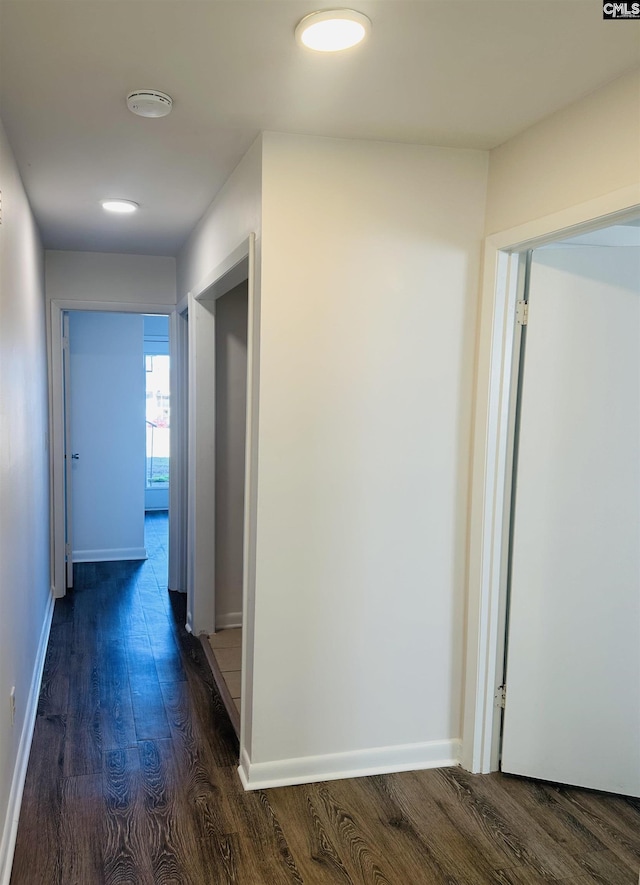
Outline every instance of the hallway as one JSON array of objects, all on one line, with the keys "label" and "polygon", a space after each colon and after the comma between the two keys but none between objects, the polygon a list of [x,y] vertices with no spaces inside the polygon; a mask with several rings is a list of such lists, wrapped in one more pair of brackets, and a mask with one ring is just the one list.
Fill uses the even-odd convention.
[{"label": "hallway", "polygon": [[184,630],[186,597],[167,591],[167,516],[163,512],[146,515],[145,537],[149,558],[146,562],[116,562],[76,564],[74,590],[56,603],[21,814],[12,879],[13,885],[32,883],[92,885],[99,883],[208,882],[205,870],[216,864],[217,835],[235,829],[223,820],[219,797],[222,787],[236,780],[237,746],[235,736],[216,693],[200,643]]},{"label": "hallway", "polygon": [[200,642],[184,630],[185,596],[166,591],[166,516],[151,513],[146,522],[147,561],[77,565],[75,589],[56,604],[17,839],[11,885],[290,885],[523,885],[541,883],[635,885],[640,858],[640,801],[496,775],[474,776],[455,768],[404,773],[244,793],[237,774],[237,741],[217,693]]}]

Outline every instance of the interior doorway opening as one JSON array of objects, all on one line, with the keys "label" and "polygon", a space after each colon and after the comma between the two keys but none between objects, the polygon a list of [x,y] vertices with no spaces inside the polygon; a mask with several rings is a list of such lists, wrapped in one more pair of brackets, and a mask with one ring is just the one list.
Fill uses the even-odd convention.
[{"label": "interior doorway opening", "polygon": [[594,238],[607,238],[606,228],[624,229],[626,237],[637,237],[639,206],[627,203],[612,213],[609,201],[602,199],[581,207],[582,218],[568,211],[489,238],[486,244],[484,289],[480,333],[470,543],[467,675],[462,765],[474,772],[498,771],[500,763],[502,706],[509,703],[510,688],[507,680],[505,701],[504,647],[507,634],[507,587],[510,557],[512,484],[516,429],[516,406],[519,377],[521,330],[529,315],[522,295],[526,253],[548,245],[550,255],[565,241],[576,238],[567,248],[585,248]]},{"label": "interior doorway opening", "polygon": [[[51,505],[52,591],[56,598],[64,597],[68,585],[67,576],[74,558],[72,503],[73,466],[86,465],[86,460],[72,442],[68,421],[73,413],[68,400],[71,389],[69,381],[70,358],[68,337],[64,334],[71,318],[83,316],[90,326],[96,326],[99,342],[102,316],[107,323],[117,323],[117,316],[128,317],[142,328],[144,314],[162,315],[171,328],[170,338],[174,339],[175,316],[168,317],[167,306],[144,305],[120,303],[60,301],[53,300],[50,305],[49,324],[50,339],[51,431]],[[185,470],[186,446],[181,445],[182,435],[178,434],[172,445],[172,459],[171,470],[176,479],[172,484],[172,497],[176,499],[168,502],[169,528],[169,585],[172,590],[186,591],[186,526],[181,518],[176,520],[175,511],[182,499],[186,482],[181,478]],[[144,381],[145,369],[141,330],[140,337],[140,350],[136,365],[140,381],[140,400],[136,408],[140,415],[141,433],[139,475],[131,484],[141,496],[140,506],[142,530],[140,543],[123,552],[123,544],[98,545],[86,543],[82,553],[76,548],[77,560],[92,561],[142,558],[147,554],[144,548],[145,478],[145,404]],[[186,353],[182,347],[183,360],[172,367],[171,378],[172,391],[179,388],[186,373]],[[90,482],[105,482],[101,467],[85,472],[90,478],[88,499],[90,507],[94,491]],[[104,416],[93,387],[89,385],[87,395],[98,413],[98,423],[103,422]],[[111,488],[107,483],[104,498],[110,497]],[[110,413],[118,413],[120,406],[116,403]],[[95,377],[100,378],[100,371],[96,369]],[[109,382],[110,373],[103,373]],[[91,449],[85,446],[86,457]],[[107,445],[105,450],[108,454],[111,447]]]},{"label": "interior doorway opening", "polygon": [[[520,340],[514,387],[518,390],[515,412],[513,490],[511,494],[503,722],[501,768],[508,773],[623,794],[640,796],[640,716],[627,699],[640,696],[640,355],[640,228],[634,218],[593,231],[565,238],[532,250],[527,256],[526,290],[516,317]],[[616,734],[616,754],[609,755],[611,734]]]},{"label": "interior doorway opening", "polygon": [[238,733],[241,702],[242,612],[245,480],[247,379],[248,279],[215,300],[215,551],[215,632],[207,638],[214,657],[212,665],[223,699]]},{"label": "interior doorway opening", "polygon": [[[238,735],[252,684],[252,625],[253,599],[252,578],[254,554],[253,527],[255,504],[254,388],[256,312],[253,278],[255,239],[252,235],[189,296],[189,366],[190,376],[189,405],[189,580],[187,627],[201,638],[228,713]],[[218,638],[211,644],[210,636]]]},{"label": "interior doorway opening", "polygon": [[66,440],[67,544],[73,563],[146,559],[144,515],[145,511],[145,438],[144,415],[145,402],[143,344],[143,316],[127,313],[88,311],[68,311],[68,339],[65,343],[65,351],[69,356],[69,371],[65,380],[65,409],[69,411],[65,423],[68,433]]}]

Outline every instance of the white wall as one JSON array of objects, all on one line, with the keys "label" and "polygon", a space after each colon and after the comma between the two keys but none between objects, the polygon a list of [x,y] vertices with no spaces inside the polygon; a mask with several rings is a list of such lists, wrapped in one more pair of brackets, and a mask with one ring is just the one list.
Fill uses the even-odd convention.
[{"label": "white wall", "polygon": [[260,346],[260,399],[253,732],[244,749],[244,776],[250,785],[365,770],[430,765],[456,758],[461,723],[467,487],[476,302],[488,156],[481,152],[269,134],[263,136],[263,232]]},{"label": "white wall", "polygon": [[71,386],[71,443],[73,451],[81,456],[72,465],[72,520],[73,560],[82,562],[146,558],[144,536],[145,482],[145,394],[143,344],[143,316],[135,314],[71,311],[69,315]]},{"label": "white wall", "polygon": [[634,71],[543,120],[490,153],[489,179],[486,221],[486,234],[493,234],[628,187],[636,192],[635,202],[640,202],[640,72]]},{"label": "white wall", "polygon": [[[0,601],[3,613],[0,622],[0,883],[8,883],[12,850],[12,825],[18,812],[18,798],[30,748],[32,717],[39,688],[39,656],[47,641],[51,610],[49,561],[47,399],[43,255],[40,240],[5,133],[0,122],[0,188],[2,192],[2,223],[0,227]],[[16,686],[16,721],[12,727],[9,712],[10,687]]]},{"label": "white wall", "polygon": [[216,629],[242,625],[242,598],[246,419],[248,294],[246,281],[215,301],[215,419],[215,617]]},{"label": "white wall", "polygon": [[71,300],[83,302],[119,302],[144,305],[148,304],[173,306],[176,302],[175,258],[166,257],[105,253],[46,251],[46,290],[47,300]]}]

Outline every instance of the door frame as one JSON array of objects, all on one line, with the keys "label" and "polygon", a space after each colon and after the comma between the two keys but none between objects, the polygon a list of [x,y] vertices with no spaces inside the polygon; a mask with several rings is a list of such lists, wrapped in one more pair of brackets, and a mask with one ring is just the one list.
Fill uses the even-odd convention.
[{"label": "door frame", "polygon": [[169,319],[170,361],[171,453],[169,468],[169,528],[168,551],[168,586],[170,590],[187,593],[188,585],[187,571],[188,553],[188,467],[187,463],[188,449],[188,315],[186,305],[181,302],[171,314]]},{"label": "door frame", "polygon": [[517,373],[513,370],[514,350],[517,346],[515,313],[518,294],[518,269],[522,253],[546,244],[636,216],[640,210],[640,188],[632,186],[488,237],[485,242],[476,363],[476,382],[473,423],[469,524],[465,680],[462,752],[461,761],[464,768],[475,773],[487,773],[498,769],[501,726],[499,688],[503,682],[506,623],[506,591],[513,453],[513,427]]},{"label": "door frame", "polygon": [[252,737],[253,672],[258,445],[260,292],[259,263],[260,243],[253,232],[200,282],[187,296],[189,337],[189,410],[187,590],[187,630],[203,638],[215,629],[215,384],[215,313],[212,302],[246,279],[248,284],[247,348],[247,388],[246,413],[243,554],[241,699],[240,724],[240,759],[248,756]]},{"label": "door frame", "polygon": [[64,485],[65,505],[65,591],[73,588],[73,558],[71,554],[73,547],[73,509],[71,501],[72,483],[71,479],[73,454],[71,446],[71,420],[70,391],[71,381],[69,315],[67,311],[62,313],[62,332],[63,340],[62,357],[64,425],[64,463],[65,481]]},{"label": "door frame", "polygon": [[[66,593],[65,510],[64,429],[65,411],[63,388],[63,315],[70,311],[87,311],[169,315],[170,319],[170,353],[173,358],[172,315],[175,311],[175,306],[119,302],[89,302],[64,300],[50,300],[50,307],[46,317],[48,321],[50,414],[49,419],[50,447],[50,515],[51,589],[55,598],[63,598]],[[170,535],[180,529],[180,524],[173,512],[170,487],[169,520]],[[178,441],[177,447],[172,443],[172,457],[180,463],[186,456]],[[175,497],[181,495],[178,487]],[[171,544],[169,557],[171,570]]]},{"label": "door frame", "polygon": [[199,637],[215,632],[215,358],[215,301],[246,280],[248,285],[247,376],[243,564],[243,627],[246,622],[248,609],[247,600],[252,597],[252,565],[255,547],[252,528],[256,502],[255,486],[256,460],[255,416],[257,405],[257,368],[258,310],[255,281],[256,253],[256,235],[252,233],[235,249],[188,294],[189,368],[188,503],[187,629]]}]

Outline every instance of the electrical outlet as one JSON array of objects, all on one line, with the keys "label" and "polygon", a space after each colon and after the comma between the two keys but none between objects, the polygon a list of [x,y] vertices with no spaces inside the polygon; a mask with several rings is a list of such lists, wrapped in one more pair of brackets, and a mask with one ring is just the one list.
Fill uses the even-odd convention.
[{"label": "electrical outlet", "polygon": [[11,723],[12,727],[15,723],[16,707],[16,690],[14,685],[10,692],[10,707]]}]

